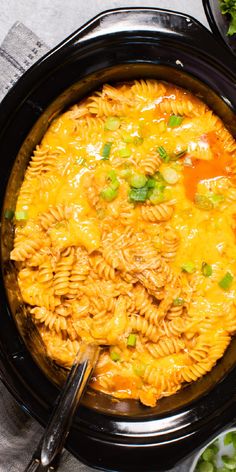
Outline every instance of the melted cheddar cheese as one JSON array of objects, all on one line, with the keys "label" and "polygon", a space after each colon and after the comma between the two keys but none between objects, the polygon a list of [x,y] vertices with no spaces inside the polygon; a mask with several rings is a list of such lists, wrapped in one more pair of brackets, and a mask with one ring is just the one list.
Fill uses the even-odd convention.
[{"label": "melted cheddar cheese", "polygon": [[18,197],[15,214],[15,243],[10,257],[18,263],[18,280],[23,299],[40,333],[49,356],[59,364],[70,367],[82,341],[95,343],[102,346],[94,377],[91,383],[92,387],[117,397],[139,399],[146,405],[153,406],[159,398],[175,393],[187,382],[195,381],[210,370],[224,353],[236,328],[236,263],[235,226],[236,206],[235,166],[236,143],[219,118],[200,100],[192,94],[173,85],[153,80],[141,80],[115,86],[107,85],[54,120],[32,156]]}]

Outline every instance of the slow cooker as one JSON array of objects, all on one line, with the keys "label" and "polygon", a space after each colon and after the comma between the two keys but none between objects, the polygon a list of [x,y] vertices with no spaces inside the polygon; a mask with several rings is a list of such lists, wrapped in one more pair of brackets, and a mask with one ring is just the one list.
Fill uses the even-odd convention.
[{"label": "slow cooker", "polygon": [[[222,119],[236,137],[236,66],[230,53],[211,33],[193,18],[180,13],[152,8],[123,8],[104,12],[85,25],[44,57],[21,78],[0,105],[0,125],[1,179],[0,192],[2,211],[1,229],[0,336],[0,368],[2,380],[21,405],[44,426],[47,422],[61,382],[65,377],[65,372],[48,359],[36,331],[27,315],[27,308],[22,302],[17,283],[15,266],[9,259],[13,239],[13,222],[4,217],[6,209],[14,210],[18,191],[32,151],[45,132],[50,122],[63,110],[106,82],[110,83],[137,78],[154,78],[165,80],[191,90],[206,102]],[[83,462],[104,470],[149,472],[165,470],[172,467],[222,429],[232,424],[236,417],[236,339],[234,339],[223,357],[210,373],[173,396],[161,399],[155,408],[147,408],[133,400],[117,400],[104,394],[88,390],[78,411],[70,434],[67,441],[67,448]]]}]

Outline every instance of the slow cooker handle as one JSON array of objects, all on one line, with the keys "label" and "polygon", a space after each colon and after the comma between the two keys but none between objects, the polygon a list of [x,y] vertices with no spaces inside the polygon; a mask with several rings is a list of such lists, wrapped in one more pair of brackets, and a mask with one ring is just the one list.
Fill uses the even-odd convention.
[{"label": "slow cooker handle", "polygon": [[71,37],[72,43],[77,44],[81,41],[86,41],[105,36],[120,34],[127,34],[136,32],[137,36],[141,31],[152,34],[158,33],[158,35],[167,37],[167,33],[170,39],[191,43],[193,47],[196,46],[203,51],[211,51],[213,56],[222,57],[222,52],[224,60],[228,58],[232,63],[232,58],[229,52],[218,42],[210,31],[198,21],[192,17],[178,12],[154,8],[136,8],[123,8],[105,11],[97,16],[77,31]]}]

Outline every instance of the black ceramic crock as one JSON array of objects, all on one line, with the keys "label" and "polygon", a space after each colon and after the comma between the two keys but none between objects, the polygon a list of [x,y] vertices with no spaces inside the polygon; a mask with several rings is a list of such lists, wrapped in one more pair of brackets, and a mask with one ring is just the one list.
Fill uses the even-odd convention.
[{"label": "black ceramic crock", "polygon": [[[13,230],[12,223],[3,216],[6,209],[14,209],[19,188],[32,150],[39,141],[53,118],[65,108],[99,87],[104,83],[142,78],[156,78],[174,83],[193,91],[214,109],[236,137],[236,98],[235,75],[236,64],[232,65],[232,57],[214,38],[212,34],[193,18],[169,11],[141,8],[125,9],[104,12],[76,32],[42,59],[21,78],[0,105],[0,154],[1,158],[0,193],[2,208],[1,242],[0,321],[0,368],[2,380],[21,405],[42,424],[46,424],[64,372],[48,360],[27,315],[27,310],[20,297],[14,266],[9,260],[9,252],[12,247]],[[227,352],[210,373],[173,396],[160,400],[155,408],[147,408],[135,401],[115,400],[108,396],[91,391],[87,393],[79,410],[67,442],[67,447],[76,457],[97,468],[116,471],[161,471],[172,467],[222,429],[233,422],[236,416],[236,340],[233,340]]]}]

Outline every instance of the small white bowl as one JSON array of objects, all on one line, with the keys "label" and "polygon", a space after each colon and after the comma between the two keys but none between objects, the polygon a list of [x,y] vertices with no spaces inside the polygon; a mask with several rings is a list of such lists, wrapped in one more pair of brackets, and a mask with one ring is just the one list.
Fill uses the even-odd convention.
[{"label": "small white bowl", "polygon": [[[236,434],[236,427],[232,428],[231,428],[224,431],[214,438],[205,446],[197,453],[196,457],[195,457],[189,472],[195,472],[195,468],[200,457],[204,450],[217,440],[219,440],[219,451],[217,455],[219,456],[226,455],[231,455],[233,451],[235,454],[235,448],[234,450],[232,444],[228,445],[224,445],[224,438],[226,434],[230,432],[235,432]],[[220,459],[218,456],[217,467],[221,467],[224,465]]]}]

